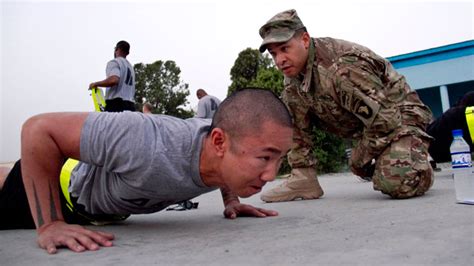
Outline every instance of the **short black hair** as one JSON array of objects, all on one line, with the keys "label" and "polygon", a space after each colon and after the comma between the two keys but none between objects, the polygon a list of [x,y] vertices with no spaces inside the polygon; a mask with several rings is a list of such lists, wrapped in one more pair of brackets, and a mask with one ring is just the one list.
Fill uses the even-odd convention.
[{"label": "short black hair", "polygon": [[149,110],[152,111],[153,109],[152,103],[151,105],[149,102],[147,102],[143,104],[143,107],[145,107]]},{"label": "short black hair", "polygon": [[243,137],[252,134],[258,134],[264,122],[271,121],[283,126],[291,128],[293,127],[291,115],[283,102],[269,89],[255,88],[244,88],[236,91],[226,98],[219,106],[213,118],[209,133],[215,128],[220,128],[232,137]]},{"label": "short black hair", "polygon": [[122,40],[117,43],[115,48],[118,49],[119,49],[124,52],[128,55],[130,50],[130,44],[126,41]]}]

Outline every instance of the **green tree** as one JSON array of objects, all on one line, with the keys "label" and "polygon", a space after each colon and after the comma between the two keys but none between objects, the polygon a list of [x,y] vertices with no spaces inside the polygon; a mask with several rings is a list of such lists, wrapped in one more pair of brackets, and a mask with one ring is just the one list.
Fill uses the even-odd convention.
[{"label": "green tree", "polygon": [[[281,72],[275,67],[271,58],[266,55],[262,55],[259,51],[255,49],[248,48],[239,53],[234,65],[231,70],[231,77],[232,83],[228,89],[228,95],[237,89],[248,87],[256,87],[270,89],[279,96],[285,87],[283,83],[284,77]],[[330,133],[320,130],[314,127],[312,137],[314,145],[313,154],[318,162],[317,170],[321,173],[335,172],[339,171],[346,165],[345,152],[345,145],[342,139]],[[286,158],[282,163],[280,170],[280,174],[284,174],[289,173],[291,169],[288,164]]]},{"label": "green tree", "polygon": [[273,67],[272,59],[266,55],[262,55],[257,49],[248,48],[240,52],[231,69],[230,73],[232,82],[228,89],[228,95],[238,89],[252,86],[251,84],[257,77],[258,73],[262,70],[267,69]]},{"label": "green tree", "polygon": [[276,67],[272,66],[271,67],[262,69],[259,70],[255,79],[250,82],[249,85],[251,87],[255,87],[269,89],[273,91],[276,95],[280,95],[284,88],[283,83],[284,77],[280,71],[276,68]]},{"label": "green tree", "polygon": [[188,88],[188,84],[184,83],[180,80],[180,76],[181,70],[173,60],[163,61],[159,60],[151,64],[147,64],[139,63],[134,65],[136,77],[136,91],[135,98],[137,110],[140,110],[145,102],[149,102],[153,107],[153,113],[169,115],[182,118],[188,118],[194,115],[193,110],[184,108],[189,104],[187,97],[190,93]]}]

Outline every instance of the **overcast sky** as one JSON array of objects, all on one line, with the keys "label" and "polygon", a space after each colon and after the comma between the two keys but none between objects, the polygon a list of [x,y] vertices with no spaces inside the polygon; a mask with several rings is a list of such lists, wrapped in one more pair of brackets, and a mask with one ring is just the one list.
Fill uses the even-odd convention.
[{"label": "overcast sky", "polygon": [[473,1],[391,1],[387,0],[369,1],[340,1],[258,0],[158,1],[51,1],[1,1],[1,22],[0,162],[16,160],[19,156],[19,135],[22,123],[29,117],[37,113],[60,111],[92,111],[92,101],[87,90],[88,84],[105,78],[105,68],[107,61],[113,57],[113,49],[117,41],[124,39],[132,45],[128,58],[131,63],[152,63],[157,60],[174,60],[181,69],[181,79],[190,87],[189,108],[197,105],[195,93],[198,88],[204,88],[211,94],[223,99],[230,84],[230,70],[239,52],[249,47],[257,48],[261,41],[258,28],[276,13],[291,8],[295,9],[313,37],[331,37],[349,40],[366,46],[385,57],[397,55],[473,39]]}]

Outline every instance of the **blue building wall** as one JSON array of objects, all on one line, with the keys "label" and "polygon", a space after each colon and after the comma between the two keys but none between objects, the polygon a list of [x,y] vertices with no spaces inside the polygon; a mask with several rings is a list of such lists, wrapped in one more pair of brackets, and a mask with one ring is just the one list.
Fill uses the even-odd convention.
[{"label": "blue building wall", "polygon": [[410,53],[386,58],[391,62],[398,72],[404,75],[412,89],[415,89],[424,103],[430,107],[435,117],[439,116],[446,110],[457,102],[466,92],[474,90],[474,40],[467,41]]}]

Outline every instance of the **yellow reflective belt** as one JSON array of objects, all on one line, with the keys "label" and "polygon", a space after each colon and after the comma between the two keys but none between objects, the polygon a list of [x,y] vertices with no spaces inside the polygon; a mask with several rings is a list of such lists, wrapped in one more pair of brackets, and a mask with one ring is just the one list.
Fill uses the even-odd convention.
[{"label": "yellow reflective belt", "polygon": [[73,159],[68,159],[63,166],[61,170],[60,177],[60,184],[61,190],[66,200],[66,205],[69,210],[85,219],[90,223],[96,225],[104,225],[112,223],[119,221],[124,220],[131,215],[109,215],[103,220],[97,220],[92,216],[88,214],[75,210],[71,200],[70,194],[68,189],[70,184],[70,180],[71,174],[73,170],[80,161]]},{"label": "yellow reflective belt", "polygon": [[472,143],[474,144],[474,106],[469,106],[471,107],[466,107],[465,113],[466,117],[466,119],[470,135]]},{"label": "yellow reflective belt", "polygon": [[60,178],[60,184],[62,192],[66,200],[67,204],[66,204],[68,208],[72,211],[73,211],[73,205],[70,196],[68,188],[69,188],[70,180],[71,175],[72,171],[78,163],[80,161],[73,159],[68,159],[61,169]]},{"label": "yellow reflective belt", "polygon": [[91,93],[94,105],[95,111],[99,112],[104,111],[106,104],[104,98],[103,91],[99,88],[92,88],[92,93]]}]

